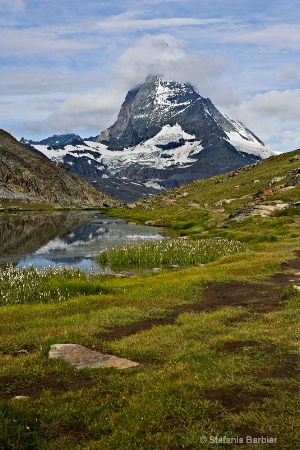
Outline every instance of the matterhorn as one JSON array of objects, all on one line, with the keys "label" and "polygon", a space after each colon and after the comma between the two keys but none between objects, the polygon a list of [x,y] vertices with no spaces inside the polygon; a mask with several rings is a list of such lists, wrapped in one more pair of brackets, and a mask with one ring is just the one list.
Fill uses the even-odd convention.
[{"label": "matterhorn", "polygon": [[119,112],[116,122],[106,130],[102,131],[94,141],[77,139],[72,143],[55,147],[34,143],[35,148],[56,162],[63,162],[73,172],[85,177],[97,187],[124,201],[131,201],[148,194],[167,189],[198,179],[205,178],[237,169],[273,155],[260,139],[240,122],[229,117],[219,111],[209,98],[203,98],[190,83],[170,80],[158,75],[148,76],[143,84],[128,92]]}]

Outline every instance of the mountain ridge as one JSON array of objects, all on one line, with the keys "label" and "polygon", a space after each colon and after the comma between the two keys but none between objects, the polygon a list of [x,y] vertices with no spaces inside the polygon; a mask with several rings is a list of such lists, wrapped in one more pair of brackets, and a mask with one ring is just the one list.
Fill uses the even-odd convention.
[{"label": "mountain ridge", "polygon": [[87,181],[68,171],[68,169],[61,164],[57,165],[39,155],[25,148],[14,137],[4,130],[0,130],[0,198],[1,202],[11,202],[15,200],[25,203],[32,204],[42,203],[51,205],[57,207],[93,207],[116,206],[120,204],[120,202],[94,188]]}]

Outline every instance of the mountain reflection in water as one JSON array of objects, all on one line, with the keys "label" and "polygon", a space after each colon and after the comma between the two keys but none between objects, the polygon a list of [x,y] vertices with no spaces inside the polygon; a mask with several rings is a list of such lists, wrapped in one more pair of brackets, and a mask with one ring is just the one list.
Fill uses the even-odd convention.
[{"label": "mountain reflection in water", "polygon": [[97,269],[97,265],[91,259],[111,245],[122,245],[139,242],[143,240],[161,240],[161,228],[131,225],[117,219],[112,219],[94,212],[65,212],[0,214],[0,267],[11,263],[20,267],[33,265],[39,268],[61,266],[66,265],[86,270]]}]

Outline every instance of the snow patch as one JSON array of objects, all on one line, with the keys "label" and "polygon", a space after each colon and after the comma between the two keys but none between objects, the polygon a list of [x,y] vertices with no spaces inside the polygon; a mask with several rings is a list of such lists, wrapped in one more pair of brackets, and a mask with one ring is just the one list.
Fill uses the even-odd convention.
[{"label": "snow patch", "polygon": [[165,190],[165,188],[158,183],[157,180],[151,180],[143,184],[147,187],[150,188],[152,188],[160,190]]},{"label": "snow patch", "polygon": [[263,145],[257,140],[249,134],[250,138],[246,138],[241,134],[239,132],[235,132],[231,131],[226,133],[229,141],[238,151],[243,152],[248,154],[252,154],[261,158],[264,159],[274,155],[274,154],[267,146]]}]

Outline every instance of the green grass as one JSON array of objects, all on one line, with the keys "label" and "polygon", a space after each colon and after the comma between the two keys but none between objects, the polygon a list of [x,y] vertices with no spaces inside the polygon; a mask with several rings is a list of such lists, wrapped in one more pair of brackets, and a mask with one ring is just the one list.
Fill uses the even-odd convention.
[{"label": "green grass", "polygon": [[[104,336],[116,327],[125,327],[137,322],[167,318],[176,306],[201,304],[207,284],[220,282],[263,283],[258,288],[258,295],[264,296],[268,291],[269,276],[280,270],[281,264],[292,259],[300,247],[299,208],[289,208],[268,218],[253,217],[223,226],[227,214],[252,200],[256,192],[266,188],[273,178],[285,176],[285,180],[272,182],[275,186],[290,180],[289,172],[297,167],[297,162],[290,164],[286,153],[235,175],[227,174],[207,180],[201,180],[141,202],[131,208],[109,212],[135,222],[151,221],[169,227],[166,231],[175,237],[186,235],[189,239],[166,239],[166,243],[186,243],[186,251],[178,255],[179,262],[170,259],[166,264],[181,263],[198,241],[209,243],[239,241],[248,250],[231,254],[226,252],[200,267],[196,260],[185,263],[193,266],[171,270],[165,268],[159,272],[139,273],[126,279],[110,276],[89,276],[73,271],[40,273],[32,269],[27,272],[11,268],[0,272],[0,284],[2,303],[0,310],[0,448],[8,449],[147,450],[245,448],[209,442],[210,437],[237,437],[244,431],[249,435],[276,437],[277,442],[271,445],[247,444],[247,450],[258,450],[268,448],[293,450],[300,448],[299,353],[300,294],[293,286],[299,278],[291,272],[291,281],[282,298],[283,302],[277,309],[266,314],[259,314],[246,307],[231,306],[201,313],[186,311],[179,315],[174,323],[164,324],[112,341],[105,340]],[[140,361],[140,366],[128,370],[106,369],[76,369],[62,361],[48,358],[49,345],[62,342],[82,344],[92,349]],[[297,186],[271,198],[296,202],[299,191]],[[269,375],[285,364],[294,368],[290,376],[276,377]],[[240,409],[233,410],[221,404],[226,395],[235,400]],[[236,342],[242,343],[235,352],[227,351],[225,347]],[[156,252],[144,249],[142,256],[162,254],[159,245]],[[15,394],[29,395],[28,400],[12,400]],[[255,399],[244,404],[242,395]],[[231,200],[221,206],[217,204],[220,199]],[[142,261],[149,266],[157,262]],[[221,217],[215,212],[222,208]],[[207,439],[206,443],[201,442],[201,436]],[[109,260],[109,253],[101,255]],[[219,401],[208,395],[213,393]]]},{"label": "green grass", "polygon": [[[202,267],[194,267],[174,272],[168,271],[122,279],[105,276],[96,279],[102,287],[102,294],[74,296],[58,303],[39,303],[17,304],[0,307],[1,394],[29,393],[29,400],[5,400],[0,403],[1,427],[0,448],[41,449],[160,449],[183,448],[190,445],[197,449],[203,448],[199,441],[201,436],[235,436],[244,425],[263,435],[280,436],[279,444],[273,448],[297,448],[300,443],[300,435],[293,425],[299,418],[299,400],[291,392],[297,388],[299,379],[274,379],[263,381],[256,379],[256,375],[266,369],[270,370],[280,363],[280,354],[286,352],[298,354],[300,299],[299,294],[291,288],[287,290],[286,302],[282,309],[264,316],[249,315],[249,310],[232,307],[202,314],[187,312],[179,315],[174,325],[159,326],[113,342],[101,341],[101,335],[113,328],[148,319],[166,317],[175,305],[201,302],[203,284],[214,281],[253,280],[257,282],[276,270],[281,262],[290,258],[297,245],[292,241],[273,244],[272,251],[239,253],[223,257]],[[79,371],[65,363],[47,358],[50,345],[59,342],[76,342],[97,350],[148,363],[126,371],[111,369],[86,369]],[[227,411],[218,403],[206,399],[206,393],[214,390],[252,393],[259,391],[268,395],[259,403],[253,403],[238,413]],[[243,348],[237,353],[223,352],[223,345],[229,342],[256,340],[260,345],[256,348]],[[51,277],[61,289],[65,284],[66,279],[57,275]],[[276,345],[279,351],[269,354],[261,350]],[[240,317],[241,322],[229,327],[227,321]],[[24,348],[33,349],[33,353],[16,353]],[[215,443],[213,448],[224,448]],[[247,448],[258,448],[249,444]],[[294,439],[291,445],[291,431]]]}]

